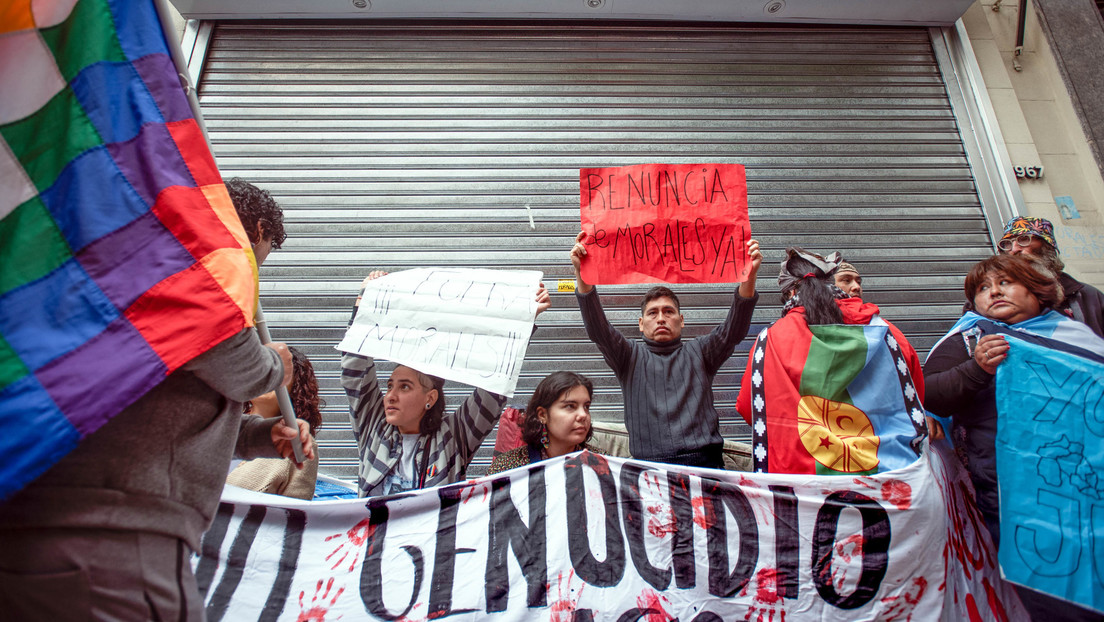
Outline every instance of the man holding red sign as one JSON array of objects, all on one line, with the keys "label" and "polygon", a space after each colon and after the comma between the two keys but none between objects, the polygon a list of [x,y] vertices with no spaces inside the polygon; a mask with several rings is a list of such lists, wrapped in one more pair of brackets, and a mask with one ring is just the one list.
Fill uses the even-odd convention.
[{"label": "man holding red sign", "polygon": [[[713,401],[712,380],[747,332],[758,297],[754,283],[763,258],[757,242],[749,237],[745,176],[741,165],[711,164],[707,165],[645,165],[580,171],[582,229],[571,252],[577,283],[577,297],[588,336],[595,343],[621,383],[631,454],[637,459],[708,468],[724,468],[719,420]],[[593,283],[684,282],[732,282],[743,280],[735,294],[726,320],[706,336],[686,341],[681,339],[684,321],[676,294],[667,287],[655,286],[643,297],[639,327],[644,339],[630,342],[608,322]]]},{"label": "man holding red sign", "polygon": [[571,254],[577,282],[576,293],[588,337],[594,342],[617,377],[623,392],[625,422],[629,435],[630,453],[637,459],[699,467],[723,469],[723,440],[719,428],[719,417],[713,402],[712,381],[723,363],[731,356],[735,347],[748,333],[752,314],[758,299],[754,283],[763,258],[757,240],[746,241],[748,277],[737,290],[725,321],[705,336],[685,341],[681,339],[684,321],[677,296],[668,287],[656,286],[647,292],[642,300],[639,327],[644,339],[630,341],[608,322],[595,287],[583,280],[581,267],[588,256],[585,232],[579,232]]}]

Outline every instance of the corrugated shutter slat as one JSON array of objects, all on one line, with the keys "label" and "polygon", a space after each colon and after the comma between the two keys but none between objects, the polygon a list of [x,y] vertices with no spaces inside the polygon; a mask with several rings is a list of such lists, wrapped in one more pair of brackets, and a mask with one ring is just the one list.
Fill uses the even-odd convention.
[{"label": "corrugated shutter slat", "polygon": [[[439,265],[542,269],[553,292],[556,280],[571,277],[567,253],[578,226],[578,168],[652,162],[738,162],[747,165],[753,231],[767,250],[753,332],[779,316],[775,275],[784,246],[798,245],[822,252],[839,250],[862,270],[868,298],[924,352],[959,314],[962,275],[990,249],[986,225],[927,30],[915,28],[791,27],[638,23],[498,23],[222,22],[216,28],[200,87],[200,100],[223,175],[239,175],[271,191],[284,205],[289,236],[284,248],[271,254],[262,271],[262,300],[274,335],[304,349],[316,364],[326,402],[326,427],[319,438],[325,470],[352,477],[356,455],[338,379],[336,351],[358,283],[369,270]],[[554,369],[578,369],[596,380],[595,419],[621,419],[618,384],[582,331],[573,294],[554,293],[554,309],[541,316],[514,404],[523,405],[538,380]],[[731,286],[679,286],[690,336],[707,332],[725,313]],[[745,342],[714,383],[726,435],[747,438],[732,407],[749,344]],[[643,287],[602,287],[609,317],[630,336],[636,335],[637,301]],[[489,443],[471,470],[476,474],[486,465]],[[448,398],[454,404],[466,390],[450,384]]]}]

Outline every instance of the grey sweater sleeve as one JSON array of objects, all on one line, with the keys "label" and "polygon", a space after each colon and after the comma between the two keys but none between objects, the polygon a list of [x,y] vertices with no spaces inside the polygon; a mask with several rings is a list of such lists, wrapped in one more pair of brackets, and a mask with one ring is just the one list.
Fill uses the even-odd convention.
[{"label": "grey sweater sleeve", "polygon": [[453,423],[456,427],[455,436],[458,451],[465,464],[470,461],[481,444],[498,422],[507,401],[507,397],[481,389],[476,389],[453,414]]},{"label": "grey sweater sleeve", "polygon": [[233,401],[244,402],[278,388],[283,378],[283,364],[278,353],[261,344],[254,329],[247,327],[183,366],[225,397]]},{"label": "grey sweater sleeve", "polygon": [[282,419],[278,417],[264,418],[254,415],[241,415],[241,421],[238,437],[235,448],[235,457],[247,460],[259,458],[278,458],[282,457],[272,441],[272,428]]},{"label": "grey sweater sleeve", "polygon": [[706,336],[702,337],[701,341],[703,360],[707,370],[714,375],[732,354],[736,346],[747,336],[753,313],[759,297],[757,291],[752,298],[743,298],[737,290],[733,296],[733,300],[725,320]]},{"label": "grey sweater sleeve", "polygon": [[631,361],[632,347],[628,340],[615,328],[610,324],[604,313],[596,288],[586,294],[576,294],[586,332],[591,341],[596,345],[610,367],[618,377],[622,377],[627,371]]}]

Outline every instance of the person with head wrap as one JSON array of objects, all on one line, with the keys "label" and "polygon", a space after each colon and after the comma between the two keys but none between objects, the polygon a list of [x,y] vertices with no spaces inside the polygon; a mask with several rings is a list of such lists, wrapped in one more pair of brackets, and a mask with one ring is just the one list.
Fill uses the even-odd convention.
[{"label": "person with head wrap", "polygon": [[752,349],[736,403],[737,410],[753,428],[752,456],[755,472],[838,475],[871,474],[903,467],[916,459],[920,445],[927,432],[922,402],[924,389],[919,357],[900,330],[880,317],[878,307],[842,292],[832,281],[841,263],[838,252],[825,257],[794,247],[788,248],[778,278],[784,304],[782,317],[760,333]]},{"label": "person with head wrap", "polygon": [[1064,271],[1064,262],[1060,259],[1052,223],[1046,219],[1030,217],[1015,217],[1006,224],[1003,236],[997,245],[1000,252],[1015,255],[1022,254],[1041,262],[1044,267],[1058,276],[1058,281],[1064,292],[1064,297],[1055,308],[1088,326],[1099,336],[1104,337],[1104,294],[1098,289],[1075,279]]},{"label": "person with head wrap", "polygon": [[852,297],[858,298],[862,298],[862,278],[857,269],[851,264],[845,261],[841,261],[835,274],[833,283],[845,293]]}]

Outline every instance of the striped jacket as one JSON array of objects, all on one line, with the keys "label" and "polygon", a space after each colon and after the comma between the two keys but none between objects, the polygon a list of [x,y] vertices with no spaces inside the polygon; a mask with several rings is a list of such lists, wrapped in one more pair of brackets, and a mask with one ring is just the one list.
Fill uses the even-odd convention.
[{"label": "striped jacket", "polygon": [[[372,358],[346,353],[342,359],[342,384],[349,401],[351,421],[359,452],[358,489],[361,497],[383,494],[383,485],[387,475],[397,468],[402,456],[402,435],[397,428],[386,422],[383,395]],[[415,473],[424,473],[424,488],[456,482],[463,478],[467,467],[475,452],[496,424],[506,402],[505,397],[477,388],[452,414],[444,417],[441,427],[433,434],[420,436],[415,449]]]}]

